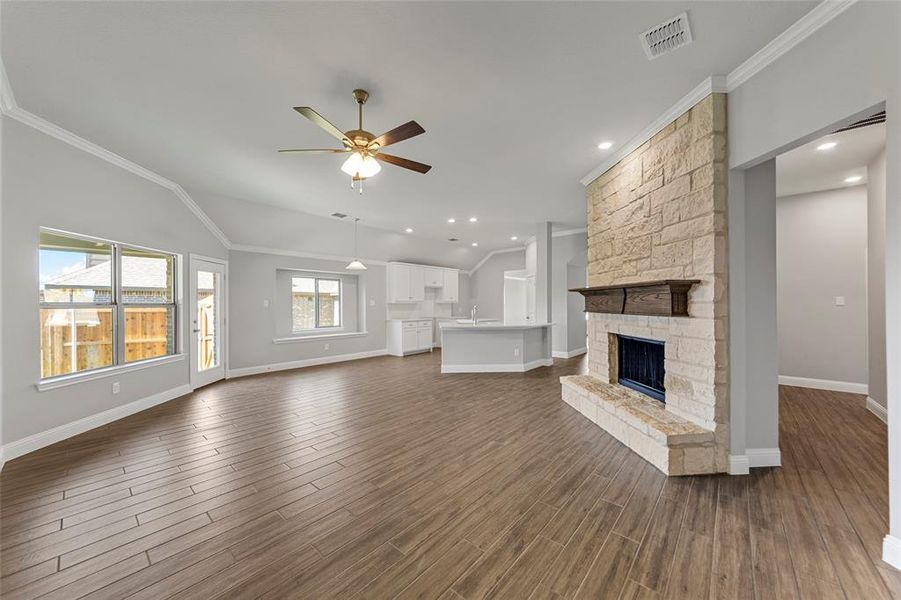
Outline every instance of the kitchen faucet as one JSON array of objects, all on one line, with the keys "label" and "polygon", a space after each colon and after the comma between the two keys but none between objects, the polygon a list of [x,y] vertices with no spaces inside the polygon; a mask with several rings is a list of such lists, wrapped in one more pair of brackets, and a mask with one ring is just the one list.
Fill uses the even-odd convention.
[{"label": "kitchen faucet", "polygon": [[471,312],[471,317],[473,324],[477,324],[477,315],[478,307],[477,305],[473,305]]}]

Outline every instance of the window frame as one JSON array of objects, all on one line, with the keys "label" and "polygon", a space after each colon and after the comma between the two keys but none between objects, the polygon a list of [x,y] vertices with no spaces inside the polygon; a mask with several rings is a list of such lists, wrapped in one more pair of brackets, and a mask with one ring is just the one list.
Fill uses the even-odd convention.
[{"label": "window frame", "polygon": [[[180,254],[169,251],[41,226],[38,233],[48,233],[84,241],[97,242],[110,246],[111,277],[109,302],[45,302],[38,299],[38,316],[45,309],[64,309],[68,310],[100,307],[112,310],[112,364],[79,371],[45,377],[39,375],[38,390],[50,389],[83,380],[88,380],[114,373],[140,369],[184,358],[180,331],[182,306],[179,281],[182,273],[182,259]],[[122,249],[161,254],[171,258],[173,267],[171,301],[166,303],[123,303],[122,276]],[[131,361],[125,361],[125,307],[143,307],[147,306],[171,308],[173,316],[173,328],[172,352],[164,355]],[[40,255],[38,265],[38,279],[40,282]],[[40,254],[41,244],[39,235],[38,248]]]},{"label": "window frame", "polygon": [[[292,330],[292,334],[304,335],[325,332],[339,332],[344,330],[344,304],[343,300],[344,292],[344,282],[339,276],[331,274],[324,274],[310,273],[306,275],[295,274],[291,275],[291,295],[289,307],[291,318]],[[313,294],[314,300],[314,328],[296,328],[293,313],[294,307],[293,288],[295,279],[310,279],[314,280],[314,290]],[[322,326],[320,323],[320,299],[319,284],[321,280],[338,283],[338,301],[339,305],[338,318],[338,324]]]}]

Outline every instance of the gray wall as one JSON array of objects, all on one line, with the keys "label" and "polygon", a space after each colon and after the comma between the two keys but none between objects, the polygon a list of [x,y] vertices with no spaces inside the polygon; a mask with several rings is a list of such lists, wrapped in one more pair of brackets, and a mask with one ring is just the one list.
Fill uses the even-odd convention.
[{"label": "gray wall", "polygon": [[[863,384],[868,382],[867,351],[867,191],[865,185],[783,197],[777,200],[777,232],[779,375]],[[845,306],[835,305],[835,296],[845,297]]]},{"label": "gray wall", "polygon": [[567,292],[571,287],[581,287],[585,285],[587,273],[587,233],[553,237],[552,261],[552,289],[553,315],[552,342],[553,350],[559,352],[569,352],[586,347],[586,324],[584,318],[584,299],[580,294]]},{"label": "gray wall", "polygon": [[479,318],[495,318],[500,319],[504,318],[503,305],[503,279],[504,271],[525,269],[525,250],[498,253],[492,256],[470,275],[470,299],[469,306],[478,305]]},{"label": "gray wall", "polygon": [[[901,457],[901,117],[901,7],[898,2],[858,2],[729,94],[728,121],[728,152],[731,167],[742,169],[772,158],[785,149],[816,138],[834,129],[835,124],[870,112],[884,103],[888,114],[886,162],[886,363],[890,457]],[[890,530],[896,544],[901,544],[901,460],[893,458],[889,461]],[[736,410],[735,384],[732,380],[732,429],[746,424],[735,422],[742,409]],[[732,249],[732,207],[734,174],[730,174],[730,253]],[[777,428],[778,422],[752,423],[748,413],[747,429],[762,427]],[[775,330],[768,345],[771,353],[776,346]],[[734,308],[735,294],[730,293],[730,313]],[[895,566],[901,566],[901,558],[896,557]],[[731,348],[736,348],[733,331]],[[757,324],[748,322],[749,329]]]},{"label": "gray wall", "polygon": [[770,160],[751,169],[730,173],[729,194],[730,349],[730,390],[731,454],[744,455],[747,448],[771,449],[778,447],[778,398],[776,222],[776,181],[775,160]]},{"label": "gray wall", "polygon": [[[368,269],[359,275],[359,296],[363,309],[359,313],[359,328],[369,333],[363,337],[322,339],[315,339],[283,344],[273,344],[273,338],[285,336],[285,331],[279,331],[279,313],[288,309],[278,301],[277,270],[292,269],[315,271],[343,272],[344,262],[238,251],[231,251],[229,255],[230,347],[229,369],[236,369],[357,353],[384,350],[386,346],[386,269],[384,265],[368,264]],[[269,307],[264,307],[263,300],[269,300]]]},{"label": "gray wall", "polygon": [[[226,250],[173,193],[158,185],[13,120],[4,117],[2,137],[4,152],[2,170],[2,240],[3,400],[3,440],[5,444],[189,383],[188,359],[42,392],[34,388],[40,377],[40,349],[38,301],[38,256],[39,228],[43,226],[172,251],[185,256],[191,253],[226,258]],[[111,393],[111,381],[120,381],[121,391],[117,396]],[[179,333],[187,340],[188,324],[185,318]],[[182,290],[188,289],[187,268],[181,279]]]},{"label": "gray wall", "polygon": [[868,166],[867,196],[868,200],[868,260],[867,269],[868,291],[868,396],[884,408],[887,406],[886,381],[886,332],[885,263],[885,246],[886,174],[886,157],[884,149]]}]

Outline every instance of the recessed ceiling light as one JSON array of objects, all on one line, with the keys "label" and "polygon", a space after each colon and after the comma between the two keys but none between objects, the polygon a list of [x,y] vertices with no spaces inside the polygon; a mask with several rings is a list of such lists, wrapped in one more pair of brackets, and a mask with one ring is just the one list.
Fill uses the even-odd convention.
[{"label": "recessed ceiling light", "polygon": [[510,239],[513,241],[515,241],[519,238],[518,237],[514,235],[513,237],[512,235]]},{"label": "recessed ceiling light", "polygon": [[469,222],[473,223],[477,222],[478,219],[475,217],[470,217],[469,220]]},{"label": "recessed ceiling light", "polygon": [[609,141],[605,141],[598,144],[598,148],[602,150],[606,150],[612,147],[613,143]]},{"label": "recessed ceiling light", "polygon": [[447,222],[452,224],[456,222],[456,219],[452,217],[448,219]]},{"label": "recessed ceiling light", "polygon": [[478,243],[476,242],[472,242],[471,246],[476,247],[478,246]]},{"label": "recessed ceiling light", "polygon": [[844,179],[845,184],[846,183],[854,183],[859,181],[863,179],[861,175],[854,175],[856,176],[851,176]]},{"label": "recessed ceiling light", "polygon": [[837,146],[837,142],[827,142],[821,144],[817,146],[817,150],[821,151],[830,150]]},{"label": "recessed ceiling light", "polygon": [[413,229],[409,227],[408,226],[405,230],[406,233],[412,233],[413,231]]}]

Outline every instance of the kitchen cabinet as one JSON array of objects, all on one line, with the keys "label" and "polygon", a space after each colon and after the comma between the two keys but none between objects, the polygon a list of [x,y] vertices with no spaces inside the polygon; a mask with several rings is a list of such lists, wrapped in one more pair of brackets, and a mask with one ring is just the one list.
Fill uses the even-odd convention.
[{"label": "kitchen cabinet", "polygon": [[387,270],[388,278],[389,303],[407,303],[420,302],[424,300],[424,267],[417,265],[412,265],[400,263],[390,263]]},{"label": "kitchen cabinet", "polygon": [[455,303],[459,301],[459,272],[454,269],[442,269],[443,273],[443,285],[436,301],[447,303]]},{"label": "kitchen cabinet", "polygon": [[433,339],[433,319],[413,319],[411,320],[392,320],[388,322],[388,353],[395,356],[403,356],[418,352],[431,351]]},{"label": "kitchen cabinet", "polygon": [[423,268],[424,274],[424,283],[425,287],[439,288],[443,288],[445,284],[445,269],[437,267],[430,267],[428,266]]}]

